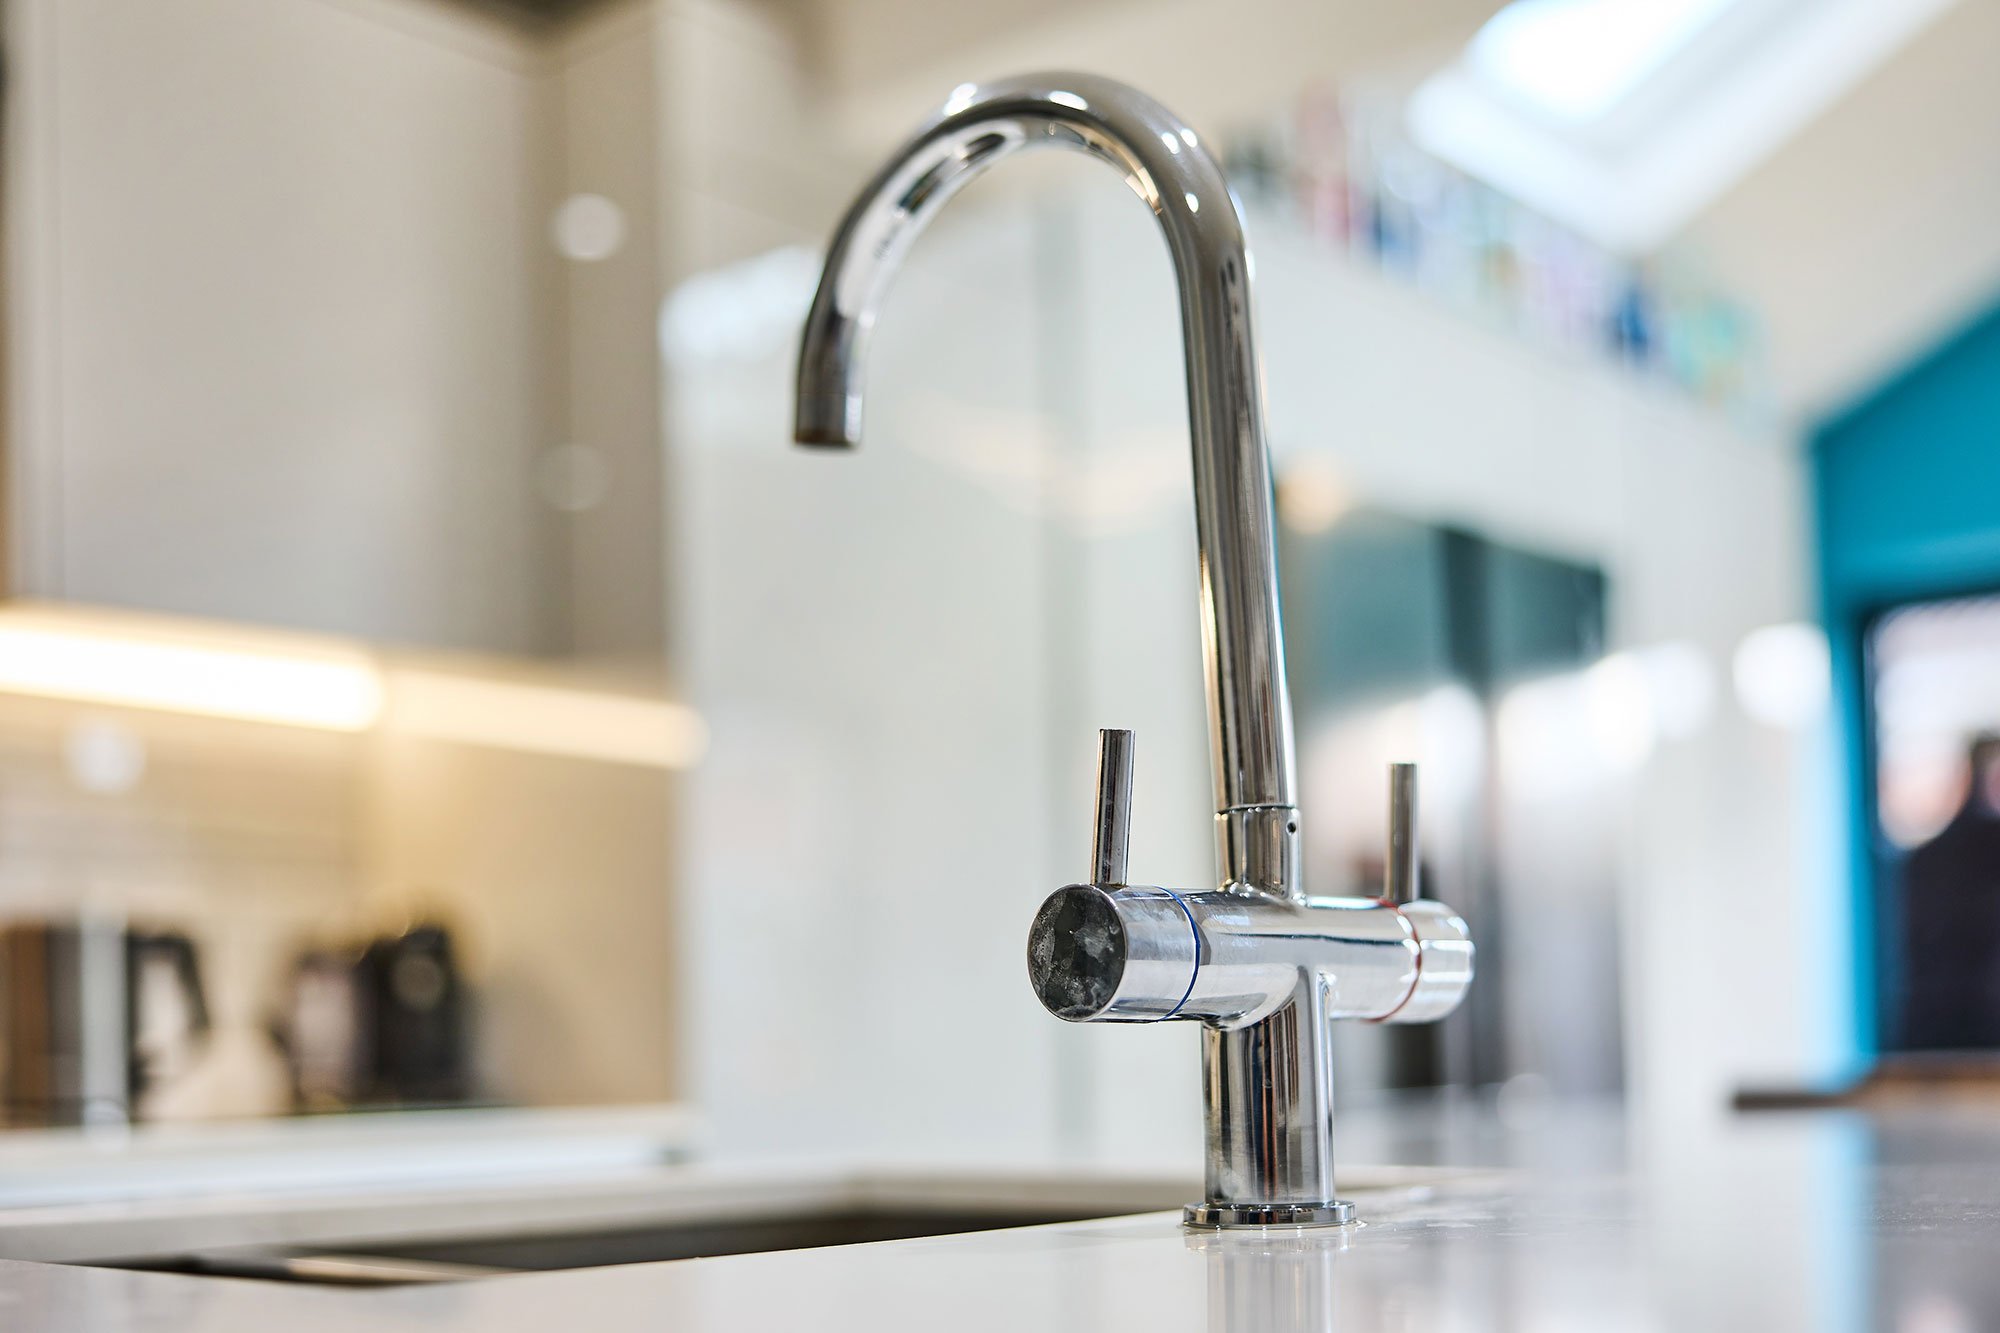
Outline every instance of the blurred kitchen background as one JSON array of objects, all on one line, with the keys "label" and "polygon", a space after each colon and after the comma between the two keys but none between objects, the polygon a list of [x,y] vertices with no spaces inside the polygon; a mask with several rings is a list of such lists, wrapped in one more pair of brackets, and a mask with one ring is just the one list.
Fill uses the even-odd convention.
[{"label": "blurred kitchen background", "polygon": [[1031,160],[974,186],[913,254],[876,341],[866,445],[849,457],[788,445],[793,344],[832,222],[879,157],[963,82],[1048,66],[1126,78],[1186,116],[1224,161],[1249,225],[1277,483],[1311,890],[1373,892],[1390,759],[1421,761],[1426,887],[1473,920],[1481,980],[1448,1024],[1340,1033],[1344,1099],[1445,1086],[1523,1117],[1562,1099],[1625,1099],[1645,1116],[1717,1113],[1741,1095],[1841,1093],[1865,1077],[1980,1078],[2000,1042],[2000,102],[2000,8],[1981,0],[985,0],[5,0],[5,589],[0,615],[0,1104],[23,1127],[447,1105],[689,1104],[718,1148],[1193,1159],[1199,1139],[1196,1042],[1185,1028],[1067,1028],[1032,1000],[1020,955],[1034,905],[1083,873],[1096,727],[1136,729],[1135,878],[1209,887],[1212,834],[1177,307],[1165,250],[1142,206],[1081,157]]}]

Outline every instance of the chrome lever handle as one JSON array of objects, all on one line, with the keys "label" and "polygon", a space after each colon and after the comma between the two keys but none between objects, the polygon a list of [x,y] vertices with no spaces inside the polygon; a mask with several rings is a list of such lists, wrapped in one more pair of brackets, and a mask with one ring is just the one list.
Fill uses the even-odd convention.
[{"label": "chrome lever handle", "polygon": [[1389,765],[1390,793],[1383,901],[1395,906],[1404,906],[1416,900],[1420,893],[1417,829],[1416,763],[1398,762]]},{"label": "chrome lever handle", "polygon": [[1100,733],[1090,877],[1088,883],[1100,887],[1120,887],[1127,883],[1133,758],[1133,732],[1125,729],[1101,729]]}]

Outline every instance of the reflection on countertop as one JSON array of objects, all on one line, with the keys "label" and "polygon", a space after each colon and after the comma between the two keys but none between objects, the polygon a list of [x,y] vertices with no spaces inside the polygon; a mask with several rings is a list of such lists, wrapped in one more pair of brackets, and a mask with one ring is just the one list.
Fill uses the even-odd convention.
[{"label": "reflection on countertop", "polygon": [[1245,1333],[1250,1330],[1592,1328],[1981,1328],[2000,1317],[2000,1113],[1981,1107],[1691,1117],[1628,1126],[1607,1112],[1546,1112],[1529,1123],[1463,1102],[1356,1112],[1343,1122],[1351,1159],[1395,1143],[1412,1159],[1519,1167],[1501,1179],[1482,1172],[1371,1197],[1355,1230],[1191,1235],[1168,1213],[869,1245],[521,1276],[365,1292],[19,1263],[0,1264],[0,1292],[8,1327],[32,1333],[80,1328],[155,1333],[263,1328],[415,1330],[802,1328],[1028,1328],[1103,1333],[1142,1329]]}]

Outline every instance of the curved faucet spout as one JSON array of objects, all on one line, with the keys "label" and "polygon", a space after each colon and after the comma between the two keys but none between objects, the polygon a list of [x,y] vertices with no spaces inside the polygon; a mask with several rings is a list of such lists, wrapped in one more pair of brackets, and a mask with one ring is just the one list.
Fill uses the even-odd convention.
[{"label": "curved faucet spout", "polygon": [[1086,75],[1045,74],[962,88],[865,188],[838,228],[805,330],[799,360],[795,435],[803,445],[853,446],[860,434],[865,343],[887,284],[918,232],[951,195],[992,164],[1020,149],[1054,145],[1088,153],[1115,166],[1159,220],[1178,279],[1184,339],[1221,876],[1224,886],[1301,898],[1292,728],[1277,590],[1271,473],[1264,439],[1259,375],[1252,337],[1248,266],[1240,219],[1221,172],[1192,130],[1155,101],[1116,81]]}]

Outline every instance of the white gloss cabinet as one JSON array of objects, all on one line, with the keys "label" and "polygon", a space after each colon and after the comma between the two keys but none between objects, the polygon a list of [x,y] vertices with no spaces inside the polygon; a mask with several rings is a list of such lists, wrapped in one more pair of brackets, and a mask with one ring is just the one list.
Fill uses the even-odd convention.
[{"label": "white gloss cabinet", "polygon": [[[650,333],[659,292],[650,7],[619,3],[554,37],[436,0],[237,0],[135,5],[122,0],[13,0],[7,7],[7,591],[15,595],[328,631],[385,641],[498,653],[658,649],[662,623],[657,374]],[[596,264],[565,262],[551,242],[550,219],[563,196],[580,189],[612,196],[625,213],[625,245]],[[551,500],[549,450],[586,443],[615,475],[590,513]]]}]

